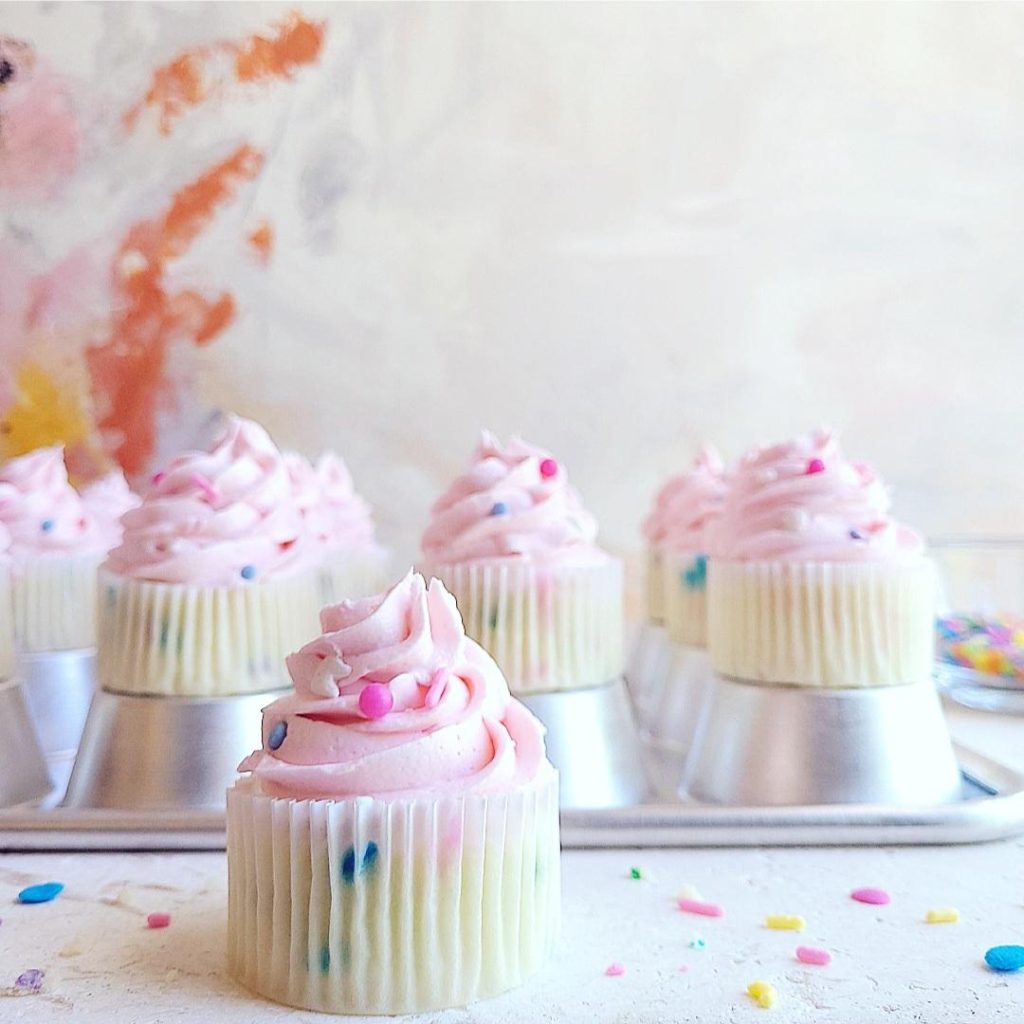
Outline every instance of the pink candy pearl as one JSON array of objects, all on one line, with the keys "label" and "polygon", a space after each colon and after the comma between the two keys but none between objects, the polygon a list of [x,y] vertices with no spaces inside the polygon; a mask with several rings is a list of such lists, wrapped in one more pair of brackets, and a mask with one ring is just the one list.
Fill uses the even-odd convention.
[{"label": "pink candy pearl", "polygon": [[855,890],[851,893],[851,898],[856,901],[867,904],[882,906],[890,903],[890,897],[888,893],[881,889],[868,887]]},{"label": "pink candy pearl", "polygon": [[816,458],[809,460],[806,470],[806,475],[810,475],[823,472],[825,469],[825,464],[820,458]]},{"label": "pink candy pearl", "polygon": [[545,478],[550,478],[555,476],[558,471],[558,462],[552,458],[545,458],[540,462],[539,469],[541,476]]},{"label": "pink candy pearl", "polygon": [[373,720],[381,718],[388,714],[394,707],[394,699],[388,686],[381,683],[370,683],[364,687],[359,696],[358,705],[361,713],[367,718]]}]

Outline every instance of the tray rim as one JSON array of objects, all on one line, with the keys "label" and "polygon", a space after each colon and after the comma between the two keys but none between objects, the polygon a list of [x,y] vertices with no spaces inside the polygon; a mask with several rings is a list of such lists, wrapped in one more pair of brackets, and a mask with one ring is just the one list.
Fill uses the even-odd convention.
[{"label": "tray rim", "polygon": [[[866,804],[775,807],[723,807],[678,803],[647,803],[631,807],[561,810],[562,849],[675,848],[770,846],[957,845],[994,841],[1024,834],[1024,773],[961,744],[953,744],[963,774],[989,795],[938,806],[903,807]],[[151,812],[59,809],[20,808],[0,811],[0,853],[31,852],[216,852],[225,850],[225,815],[221,808]]]}]

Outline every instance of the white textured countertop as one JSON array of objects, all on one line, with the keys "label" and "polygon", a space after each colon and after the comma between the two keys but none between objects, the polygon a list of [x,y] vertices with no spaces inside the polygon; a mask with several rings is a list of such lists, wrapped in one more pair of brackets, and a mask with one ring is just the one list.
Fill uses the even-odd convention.
[{"label": "white textured countertop", "polygon": [[[545,974],[524,989],[470,1009],[425,1015],[423,1021],[493,1024],[529,1022],[727,1022],[762,1019],[826,1024],[1018,1022],[1024,1017],[1024,976],[994,974],[981,961],[990,945],[1024,942],[1024,839],[977,846],[921,848],[708,850],[567,852],[563,855],[564,921],[560,953]],[[0,986],[11,986],[21,972],[37,967],[46,974],[39,994],[0,997],[0,1022],[222,1022],[226,1024],[324,1020],[321,1015],[279,1007],[249,996],[224,975],[226,869],[219,854],[13,854],[0,857]],[[1024,721],[956,710],[951,715],[958,738],[1024,768]],[[722,919],[695,918],[675,910],[673,898],[685,883],[726,909]],[[24,907],[13,900],[22,886],[51,879],[66,883],[65,892],[51,904]],[[759,1010],[744,992],[755,978],[772,982],[780,995],[774,1010]],[[828,968],[803,966],[793,958],[797,944],[826,947],[835,958]],[[859,886],[878,886],[892,894],[891,906],[878,908],[854,903],[848,893]],[[766,914],[801,914],[809,924],[802,934],[764,929]],[[922,923],[928,908],[958,907],[962,921],[947,926]],[[145,929],[147,912],[169,911],[172,925],[164,930]],[[606,977],[603,972],[614,961],[626,968],[622,977]],[[632,865],[644,869],[641,882],[628,877]],[[689,947],[697,936],[706,940],[703,950]]]}]

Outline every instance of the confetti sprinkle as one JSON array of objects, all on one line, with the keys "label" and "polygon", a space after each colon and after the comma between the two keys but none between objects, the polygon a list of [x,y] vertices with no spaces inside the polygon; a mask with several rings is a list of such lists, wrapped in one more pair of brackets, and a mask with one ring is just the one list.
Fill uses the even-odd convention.
[{"label": "confetti sprinkle", "polygon": [[278,721],[269,734],[267,742],[268,748],[273,751],[279,749],[283,743],[287,735],[287,723],[284,721]]},{"label": "confetti sprinkle", "polygon": [[1013,972],[1024,968],[1024,946],[1018,945],[1004,945],[990,948],[985,954],[984,959],[989,968],[998,972]]},{"label": "confetti sprinkle", "polygon": [[988,616],[955,615],[937,619],[937,654],[940,661],[988,675],[999,676],[1009,681],[1024,683],[1024,618],[1017,616]]},{"label": "confetti sprinkle", "polygon": [[629,873],[629,877],[634,880],[641,880],[644,878],[644,874],[643,869],[636,867],[631,867]]},{"label": "confetti sprinkle", "polygon": [[544,459],[540,462],[539,469],[540,475],[544,478],[548,479],[557,475],[558,471],[558,464],[556,460],[550,457]]},{"label": "confetti sprinkle", "polygon": [[604,972],[605,976],[612,977],[617,977],[625,974],[625,967],[620,963],[614,962],[607,967]]},{"label": "confetti sprinkle", "polygon": [[14,988],[20,992],[36,994],[42,989],[43,982],[45,975],[43,971],[39,969],[29,969],[20,974],[15,981]]},{"label": "confetti sprinkle", "polygon": [[358,702],[359,710],[367,719],[374,720],[382,718],[392,711],[394,704],[394,698],[388,686],[382,683],[368,683],[359,694]]},{"label": "confetti sprinkle", "polygon": [[53,530],[56,525],[54,519],[46,519],[41,522],[41,528],[43,532],[49,532]]},{"label": "confetti sprinkle", "polygon": [[925,922],[931,924],[957,923],[961,917],[959,911],[955,908],[949,908],[938,908],[928,910],[925,917]]},{"label": "confetti sprinkle", "polygon": [[202,493],[204,498],[211,504],[216,504],[220,499],[220,493],[210,480],[202,474],[198,473],[193,473],[190,477],[190,482],[194,484]]},{"label": "confetti sprinkle", "polygon": [[154,912],[147,915],[147,927],[151,929],[162,929],[168,927],[171,922],[171,914],[162,912]]},{"label": "confetti sprinkle", "polygon": [[681,898],[677,900],[677,906],[680,911],[708,917],[720,917],[724,916],[724,910],[720,905],[693,899]]},{"label": "confetti sprinkle", "polygon": [[797,960],[802,963],[810,965],[821,966],[826,966],[831,963],[832,959],[831,954],[827,950],[813,947],[802,946],[798,946],[795,953]]},{"label": "confetti sprinkle", "polygon": [[256,567],[250,564],[248,564],[241,567],[240,574],[243,579],[252,580],[256,574]]},{"label": "confetti sprinkle", "polygon": [[694,949],[702,950],[706,948],[706,942],[704,938],[700,936],[696,936],[689,941],[689,948]]},{"label": "confetti sprinkle", "polygon": [[17,898],[18,902],[25,904],[36,904],[50,902],[64,890],[64,884],[57,882],[48,882],[41,884],[30,886],[20,891]]},{"label": "confetti sprinkle", "polygon": [[796,915],[769,915],[765,920],[765,927],[774,930],[803,931],[806,927],[806,921],[802,916]]},{"label": "confetti sprinkle", "polygon": [[775,1006],[778,996],[776,989],[770,983],[763,981],[753,981],[747,987],[747,994],[762,1008],[769,1009]]},{"label": "confetti sprinkle", "polygon": [[494,503],[491,508],[489,514],[491,516],[501,516],[507,514],[508,510],[507,504],[499,501]]},{"label": "confetti sprinkle", "polygon": [[891,898],[888,893],[881,889],[868,887],[856,889],[850,894],[852,899],[861,903],[880,906],[887,905],[891,902]]},{"label": "confetti sprinkle", "polygon": [[805,473],[805,475],[812,475],[824,472],[825,470],[825,463],[819,458],[814,458],[808,461]]}]

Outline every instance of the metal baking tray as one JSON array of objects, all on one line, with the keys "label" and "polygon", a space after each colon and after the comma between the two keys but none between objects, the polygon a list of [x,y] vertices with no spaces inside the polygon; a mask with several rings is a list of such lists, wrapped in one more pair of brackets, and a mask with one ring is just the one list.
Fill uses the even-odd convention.
[{"label": "metal baking tray", "polygon": [[[714,807],[668,800],[601,810],[567,809],[562,811],[562,845],[567,848],[914,845],[976,843],[1024,834],[1024,775],[974,751],[958,746],[956,752],[965,784],[962,800],[937,806],[846,805],[771,807]],[[56,808],[51,810],[23,809],[0,812],[0,851],[181,851],[224,850],[225,844],[223,811],[121,812]],[[676,767],[651,747],[647,748],[648,765],[656,785],[659,775],[666,785]]]}]

